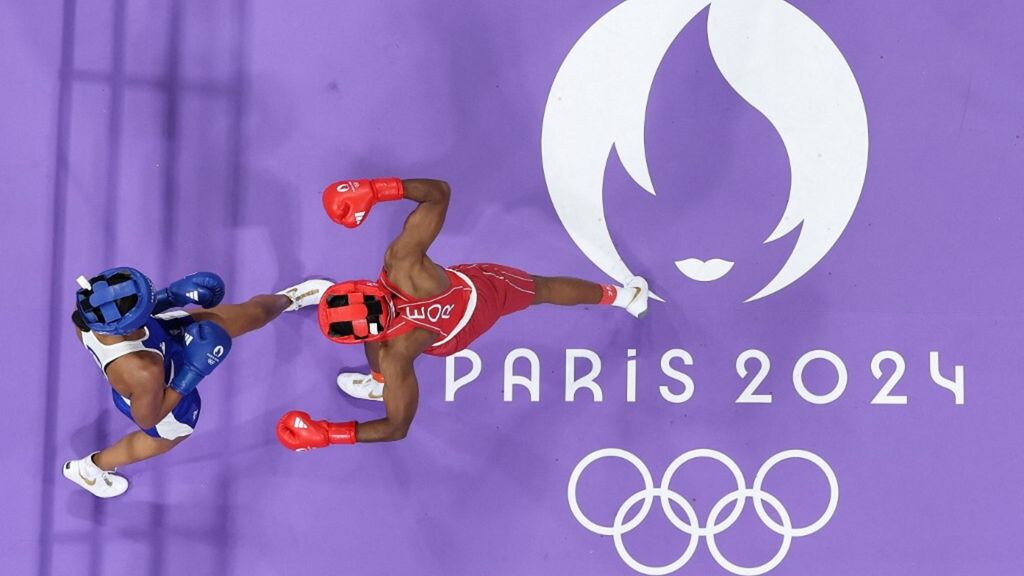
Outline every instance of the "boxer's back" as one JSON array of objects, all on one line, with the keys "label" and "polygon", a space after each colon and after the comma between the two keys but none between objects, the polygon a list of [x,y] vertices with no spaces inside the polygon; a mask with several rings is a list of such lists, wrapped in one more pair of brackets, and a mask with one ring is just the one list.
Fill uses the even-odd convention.
[{"label": "boxer's back", "polygon": [[444,275],[444,283],[448,286],[442,291],[420,297],[410,294],[402,287],[397,285],[387,271],[382,271],[378,283],[392,295],[392,302],[395,309],[395,316],[385,335],[386,340],[396,338],[416,328],[421,328],[437,335],[437,340],[433,346],[441,345],[454,337],[465,327],[472,315],[476,302],[476,293],[472,282],[463,274],[455,270],[438,268]]}]

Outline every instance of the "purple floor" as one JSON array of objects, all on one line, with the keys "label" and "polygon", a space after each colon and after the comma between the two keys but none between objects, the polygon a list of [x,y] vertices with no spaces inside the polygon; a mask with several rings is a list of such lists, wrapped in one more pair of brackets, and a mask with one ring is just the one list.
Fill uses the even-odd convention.
[{"label": "purple floor", "polygon": [[[0,510],[0,575],[553,574],[1004,575],[1021,573],[1024,525],[1022,265],[1024,261],[1024,56],[1020,2],[737,0],[660,0],[277,2],[266,1],[41,0],[0,3],[0,237],[3,247],[3,461],[8,467]],[[572,275],[604,282],[642,273],[661,298],[642,322],[609,308],[535,308],[505,319],[460,359],[419,361],[420,409],[409,437],[399,443],[290,453],[273,438],[276,418],[293,407],[332,420],[376,418],[383,408],[344,397],[333,384],[338,367],[363,365],[361,352],[323,339],[311,311],[289,315],[238,341],[229,361],[201,386],[205,407],[195,435],[169,455],[123,469],[133,487],[120,499],[98,501],[60,476],[60,464],[108,444],[133,428],[111,405],[109,389],[69,322],[76,276],[120,264],[137,266],[162,285],[194,270],[213,270],[225,277],[232,302],[313,276],[374,277],[409,205],[379,205],[360,230],[342,230],[323,215],[319,190],[335,178],[389,175],[446,178],[454,189],[447,224],[431,255],[441,263],[495,261],[546,275]]]}]

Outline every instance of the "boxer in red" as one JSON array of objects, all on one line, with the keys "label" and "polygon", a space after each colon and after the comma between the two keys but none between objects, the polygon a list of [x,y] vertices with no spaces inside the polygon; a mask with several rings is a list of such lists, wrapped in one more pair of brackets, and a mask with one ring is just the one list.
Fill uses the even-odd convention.
[{"label": "boxer in red", "polygon": [[489,329],[502,316],[539,304],[575,305],[606,304],[620,307],[639,319],[646,313],[649,292],[646,280],[636,276],[624,286],[602,285],[576,278],[536,276],[511,267],[492,264],[477,264],[440,267],[426,253],[444,224],[450,197],[449,184],[438,180],[385,178],[334,182],[323,193],[324,208],[333,221],[349,228],[360,226],[376,203],[406,199],[418,204],[406,220],[403,230],[385,251],[383,268],[378,281],[352,281],[335,284],[322,295],[318,311],[321,330],[330,340],[348,344],[363,344],[372,374],[340,374],[339,387],[355,397],[384,401],[386,417],[361,423],[314,420],[305,411],[286,412],[277,425],[277,435],[283,446],[298,451],[338,444],[400,440],[406,436],[418,405],[418,384],[412,363],[418,355],[446,356],[463,349]]}]

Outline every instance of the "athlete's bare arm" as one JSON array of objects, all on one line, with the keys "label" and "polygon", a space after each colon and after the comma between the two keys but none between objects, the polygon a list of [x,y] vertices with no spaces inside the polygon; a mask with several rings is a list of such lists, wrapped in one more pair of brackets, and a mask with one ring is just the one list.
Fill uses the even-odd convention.
[{"label": "athlete's bare arm", "polygon": [[146,429],[153,427],[171,412],[182,398],[178,392],[164,385],[164,371],[161,357],[153,353],[140,351],[124,356],[111,363],[107,370],[108,379],[117,392],[129,399],[132,417],[141,428]]},{"label": "athlete's bare arm", "polygon": [[412,362],[435,340],[436,335],[425,330],[416,329],[393,340],[382,342],[379,347],[379,360],[382,373],[388,384],[385,388],[383,400],[387,411],[384,418],[358,424],[356,436],[359,442],[373,442],[401,440],[405,437],[415,416],[418,403],[418,383]]},{"label": "athlete's bare arm", "polygon": [[385,252],[384,267],[392,282],[401,290],[415,297],[428,297],[442,292],[448,288],[449,283],[443,269],[427,258],[427,251],[443,226],[450,198],[450,187],[445,181],[424,179],[403,180],[404,197],[419,204],[408,217],[402,231]]},{"label": "athlete's bare arm", "polygon": [[[129,354],[113,361],[106,369],[106,375],[113,388],[120,394],[130,400],[132,416],[138,425],[144,429],[153,427],[169,414],[181,399],[181,395],[175,390],[165,387],[162,358],[156,354],[142,351]],[[144,333],[140,330],[122,337],[97,334],[97,338],[105,344],[111,344],[128,339],[141,339]],[[76,329],[76,337],[82,342],[82,332]]]},{"label": "athlete's bare arm", "polygon": [[[450,187],[445,181],[425,179],[403,180],[404,197],[419,204],[407,218],[403,230],[387,249],[384,266],[390,280],[403,292],[416,297],[429,297],[443,292],[449,288],[450,283],[444,270],[428,258],[427,251],[443,226],[450,198]],[[371,342],[365,345],[365,351],[371,370],[382,374],[388,383],[384,398],[389,417],[399,418],[408,413],[410,422],[414,413],[418,387],[412,365],[413,360],[437,338],[435,334],[417,328],[412,332],[388,343]],[[398,405],[408,400],[404,391],[395,391],[399,388],[414,390],[412,412]],[[359,440],[365,441],[363,429],[366,425],[360,425]],[[401,439],[404,433],[398,438],[379,438],[383,440]],[[398,386],[393,387],[396,378],[401,380]],[[384,362],[385,356],[390,357],[391,363]],[[414,341],[406,343],[407,337],[413,337]],[[389,401],[389,394],[395,398],[395,402]],[[407,353],[413,353],[406,359]]]}]

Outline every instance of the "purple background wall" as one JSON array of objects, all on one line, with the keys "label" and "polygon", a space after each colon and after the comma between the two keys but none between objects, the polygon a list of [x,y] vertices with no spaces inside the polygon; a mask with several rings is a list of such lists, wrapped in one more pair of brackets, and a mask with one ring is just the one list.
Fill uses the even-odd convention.
[{"label": "purple background wall", "polygon": [[[332,381],[338,366],[361,364],[359,350],[338,348],[319,336],[312,314],[291,315],[239,341],[231,361],[203,386],[204,412],[195,436],[168,456],[125,469],[133,488],[119,500],[99,502],[59,477],[60,463],[98,448],[129,430],[93,362],[75,341],[68,318],[75,277],[121,262],[139,266],[160,284],[197,269],[213,269],[228,279],[231,300],[280,289],[305,276],[370,277],[378,271],[382,249],[401,224],[406,207],[379,206],[360,231],[344,232],[322,216],[318,191],[333,178],[387,175],[444,177],[454,186],[453,209],[432,256],[442,262],[499,261],[540,273],[605,279],[568,237],[550,203],[541,162],[540,135],[550,85],[570,47],[616,1],[424,2],[47,2],[0,4],[0,144],[3,336],[5,498],[0,499],[0,550],[4,574],[283,574],[295,567],[330,573],[503,574],[629,573],[610,539],[590,533],[574,519],[565,497],[574,465],[593,450],[617,446],[639,455],[657,479],[675,456],[695,448],[714,448],[734,458],[750,482],[760,463],[784,449],[809,449],[829,462],[842,486],[838,510],[820,532],[798,540],[773,574],[1009,574],[1021,569],[1024,461],[1019,449],[1022,321],[1024,58],[1018,36],[1024,8],[1017,2],[792,1],[833,39],[857,76],[868,114],[871,144],[867,178],[858,208],[840,241],[815,269],[777,295],[742,305],[788,257],[792,238],[761,246],[785,207],[789,176],[786,151],[771,125],[732,91],[710,57],[703,14],[681,33],[661,65],[647,110],[647,146],[657,199],[637,189],[607,196],[608,223],[624,254],[666,299],[641,323],[609,309],[536,309],[508,319],[472,347],[483,360],[481,376],[446,403],[444,361],[420,361],[421,408],[410,437],[401,443],[292,454],[276,445],[272,425],[290,407],[333,419],[373,419],[381,410],[340,396]],[[795,393],[790,374],[799,356],[818,347],[837,353],[850,371],[847,391],[831,405],[811,405]],[[829,490],[813,467],[798,462],[782,464],[767,485],[799,526],[812,522],[825,506]],[[622,462],[601,461],[578,493],[588,515],[606,525],[640,483]],[[749,510],[717,540],[730,560],[754,566],[771,558],[780,542]],[[631,553],[648,564],[668,564],[688,541],[656,508],[626,540]],[[590,348],[602,358],[602,403],[582,391],[572,403],[563,399],[566,348]],[[703,518],[730,485],[720,466],[699,462],[673,483]],[[694,397],[678,406],[661,399],[660,356],[673,347],[693,354]],[[505,356],[522,346],[541,358],[540,402],[518,387],[511,403],[501,397]],[[766,351],[773,367],[760,391],[775,395],[770,405],[736,403],[747,381],[735,373],[736,356],[750,347]],[[910,397],[904,406],[870,404],[883,382],[871,374],[871,358],[883,349],[900,352],[908,369],[894,392]],[[683,279],[671,262],[720,252],[738,261],[735,273],[709,286]],[[936,350],[947,378],[957,364],[965,368],[965,404],[931,381],[928,354]],[[682,573],[724,573],[702,545]],[[805,372],[809,387],[824,394],[835,372],[816,363]],[[637,349],[637,401],[626,403],[627,350]],[[609,190],[632,186],[613,154],[606,177]]]}]

